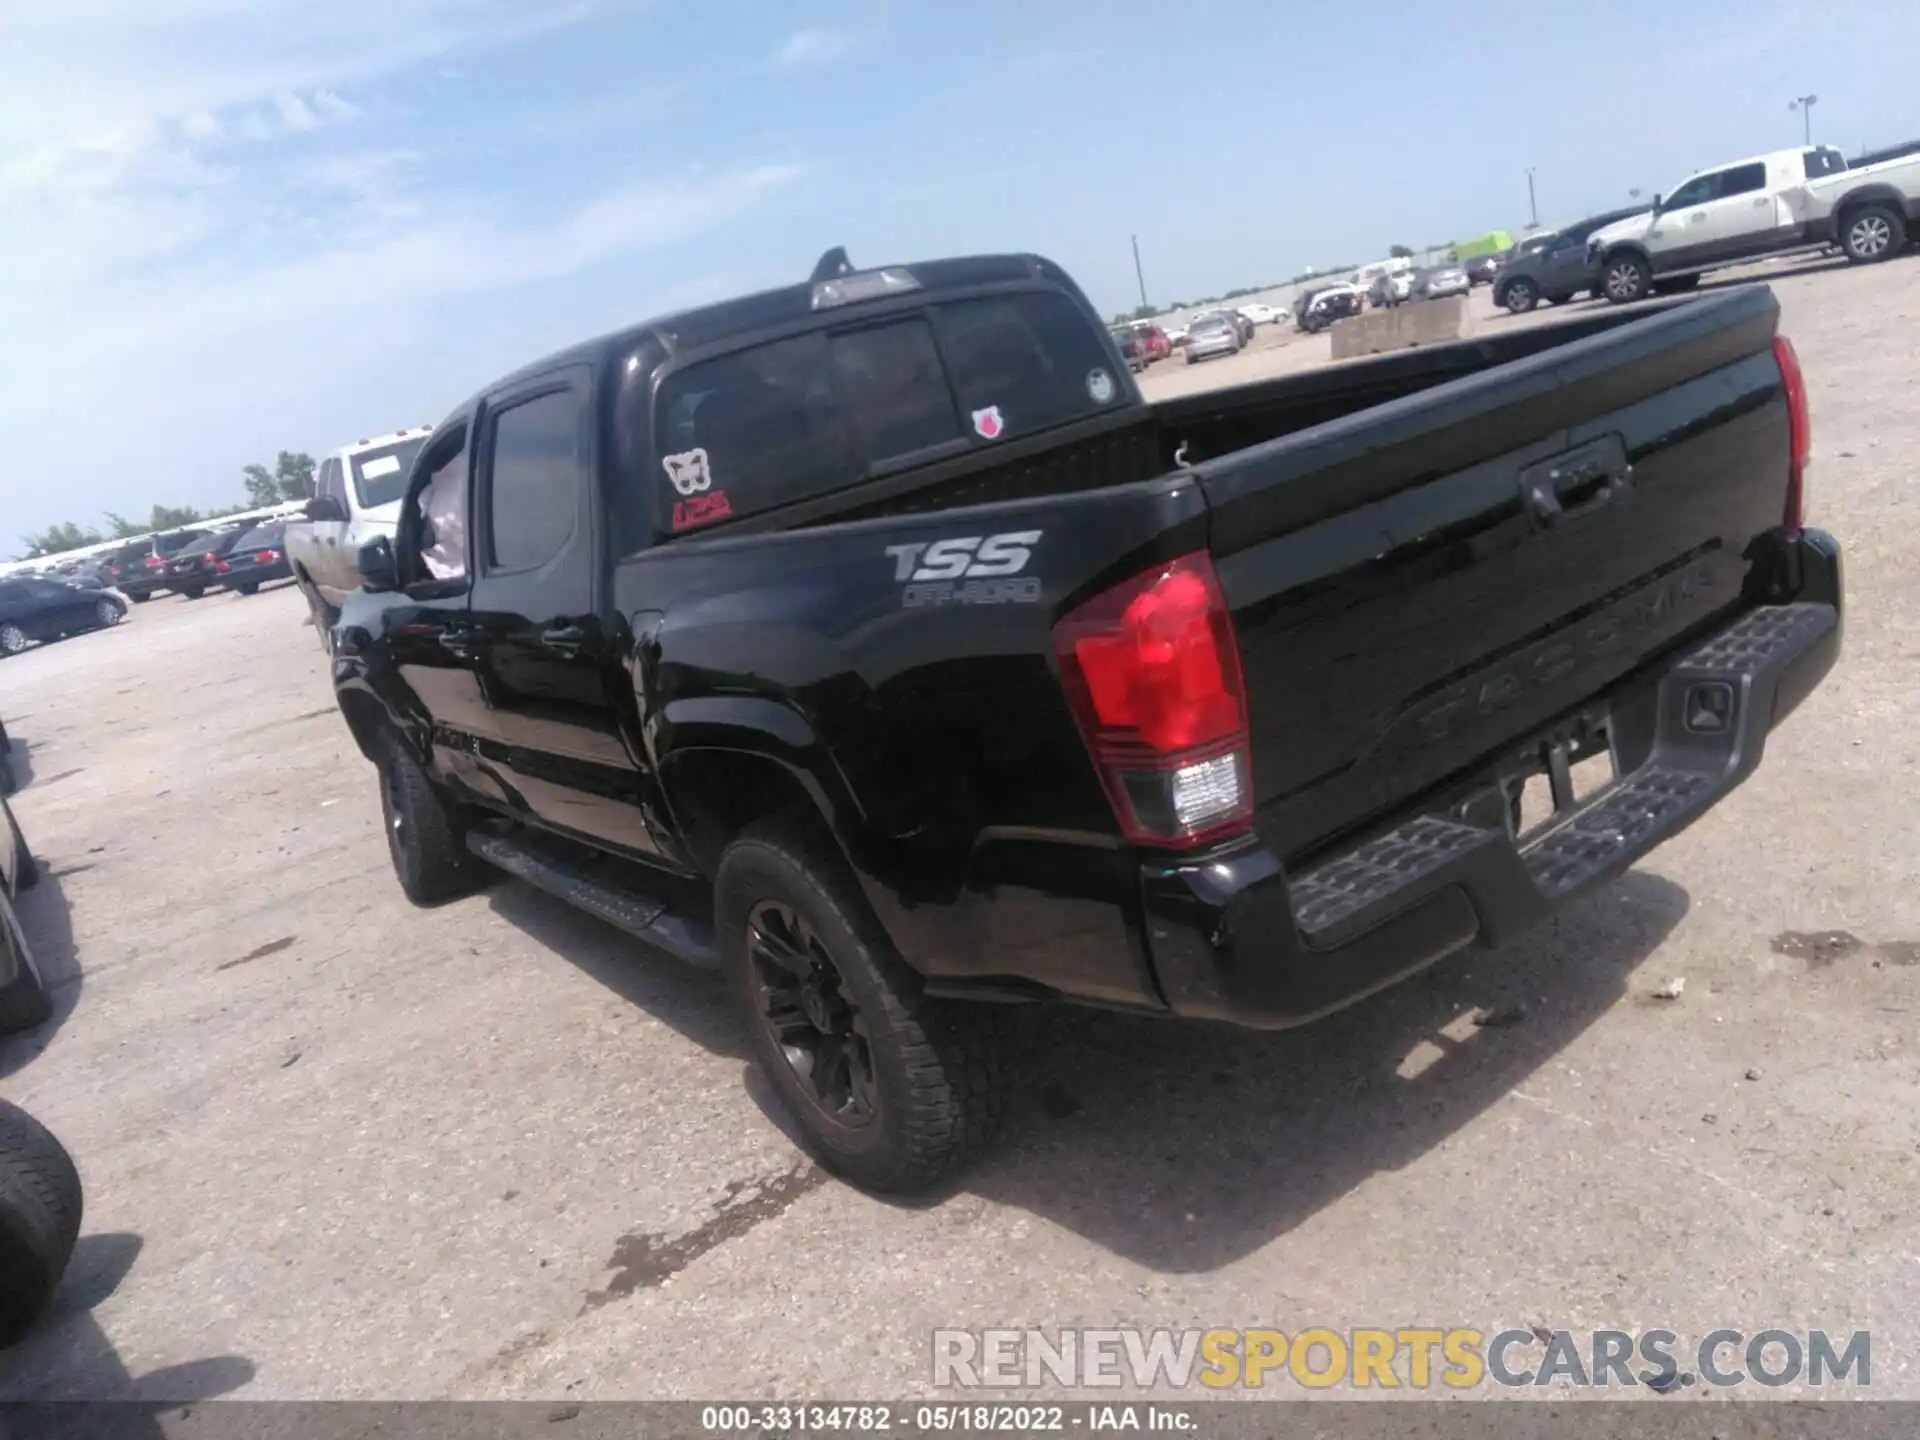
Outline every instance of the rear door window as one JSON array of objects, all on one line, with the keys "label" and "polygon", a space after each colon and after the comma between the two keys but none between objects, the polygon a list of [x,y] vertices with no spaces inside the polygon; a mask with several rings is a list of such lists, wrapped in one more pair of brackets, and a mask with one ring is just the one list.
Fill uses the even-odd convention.
[{"label": "rear door window", "polygon": [[577,491],[583,467],[580,395],[563,388],[522,401],[498,412],[493,419],[488,485],[488,531],[492,568],[508,572],[535,569],[557,556],[575,530]]},{"label": "rear door window", "polygon": [[1723,172],[1719,198],[1725,198],[1763,191],[1766,186],[1766,167],[1764,163],[1753,163],[1735,167]]},{"label": "rear door window", "polygon": [[411,466],[428,437],[422,436],[354,454],[350,458],[358,498],[361,507],[375,507],[396,502],[404,495]]},{"label": "rear door window", "polygon": [[1828,148],[1820,148],[1804,152],[1805,171],[1808,180],[1844,171],[1847,167],[1845,159],[1839,151]]}]

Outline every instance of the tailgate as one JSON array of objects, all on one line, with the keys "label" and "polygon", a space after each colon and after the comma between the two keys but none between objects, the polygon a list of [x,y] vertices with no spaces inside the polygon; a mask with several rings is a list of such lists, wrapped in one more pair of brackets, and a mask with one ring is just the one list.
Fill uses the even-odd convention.
[{"label": "tailgate", "polygon": [[1779,310],[1769,290],[1753,287],[1651,313],[1646,318],[1198,467],[1212,510],[1212,548],[1238,633],[1248,691],[1258,828],[1267,844],[1291,861],[1389,816],[1414,798],[1483,763],[1664,650],[1759,598],[1750,542],[1783,524],[1790,445],[1782,378],[1771,345]]}]

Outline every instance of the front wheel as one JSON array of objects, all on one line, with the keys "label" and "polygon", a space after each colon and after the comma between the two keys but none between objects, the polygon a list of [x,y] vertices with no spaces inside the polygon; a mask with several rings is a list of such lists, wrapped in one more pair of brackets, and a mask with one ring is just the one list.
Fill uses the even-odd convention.
[{"label": "front wheel", "polygon": [[17,1107],[0,1100],[0,1274],[7,1282],[0,1286],[0,1348],[20,1338],[46,1308],[68,1264],[79,1233],[83,1204],[82,1183],[71,1158],[55,1137],[35,1119]]},{"label": "front wheel", "polygon": [[487,877],[483,864],[466,847],[466,824],[459,810],[432,781],[423,767],[396,737],[389,735],[379,770],[382,808],[392,864],[406,897],[417,906],[432,908],[483,889]]},{"label": "front wheel", "polygon": [[1530,280],[1516,279],[1509,284],[1499,298],[1499,302],[1510,312],[1517,315],[1529,312],[1537,306],[1539,299],[1539,290]]},{"label": "front wheel", "polygon": [[101,628],[110,628],[120,623],[126,612],[124,607],[109,599],[104,598],[96,602],[94,609],[96,623]]},{"label": "front wheel", "polygon": [[877,1192],[912,1193],[931,1187],[991,1138],[1001,1117],[1007,1085],[1003,1012],[997,1007],[928,999],[918,976],[901,960],[829,837],[797,822],[774,820],[751,827],[726,847],[715,882],[715,920],[725,965],[748,1025],[751,1049],[786,1109],[823,1165],[855,1183]]},{"label": "front wheel", "polygon": [[1611,303],[1626,304],[1644,299],[1651,291],[1653,278],[1650,264],[1641,256],[1628,253],[1610,258],[1605,262],[1603,284],[1606,296]]},{"label": "front wheel", "polygon": [[8,623],[0,626],[0,652],[10,656],[19,654],[28,647],[28,637],[18,624]]},{"label": "front wheel", "polygon": [[1843,225],[1841,234],[1842,248],[1850,262],[1858,264],[1875,263],[1886,260],[1903,248],[1906,242],[1905,219],[1890,207],[1876,204],[1867,206],[1850,214]]}]

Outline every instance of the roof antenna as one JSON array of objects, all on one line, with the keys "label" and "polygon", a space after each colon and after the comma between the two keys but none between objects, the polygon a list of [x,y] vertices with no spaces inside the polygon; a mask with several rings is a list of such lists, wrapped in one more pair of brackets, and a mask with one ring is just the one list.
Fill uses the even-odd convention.
[{"label": "roof antenna", "polygon": [[834,247],[826,252],[819,260],[810,278],[810,283],[817,283],[846,276],[854,273],[854,268],[844,247]]}]

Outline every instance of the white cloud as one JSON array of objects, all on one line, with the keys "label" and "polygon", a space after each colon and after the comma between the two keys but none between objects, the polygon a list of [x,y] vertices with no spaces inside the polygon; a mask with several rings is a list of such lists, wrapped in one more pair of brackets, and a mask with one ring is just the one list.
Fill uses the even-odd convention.
[{"label": "white cloud", "polygon": [[205,141],[219,139],[223,133],[220,121],[210,112],[201,110],[188,113],[181,121],[182,132],[190,139]]},{"label": "white cloud", "polygon": [[826,64],[844,54],[851,46],[851,37],[842,32],[825,29],[810,28],[801,30],[788,37],[775,53],[772,61],[776,66],[786,68]]},{"label": "white cloud", "polygon": [[299,95],[289,92],[282,92],[274,97],[273,103],[281,123],[290,133],[303,133],[318,129],[320,122],[312,107]]}]

